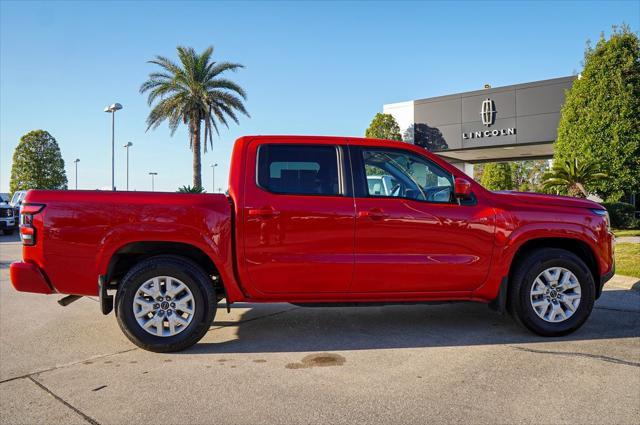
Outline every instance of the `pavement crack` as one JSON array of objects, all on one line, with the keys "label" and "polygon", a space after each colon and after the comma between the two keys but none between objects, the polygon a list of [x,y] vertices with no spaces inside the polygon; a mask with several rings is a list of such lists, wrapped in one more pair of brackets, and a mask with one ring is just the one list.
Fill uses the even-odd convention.
[{"label": "pavement crack", "polygon": [[594,309],[603,310],[613,311],[620,312],[631,313],[640,314],[640,311],[634,310],[630,310],[620,309],[605,307],[594,307]]},{"label": "pavement crack", "polygon": [[28,376],[27,378],[58,401],[76,413],[89,423],[93,425],[101,425],[97,421],[84,413],[51,391],[51,390],[31,376]]},{"label": "pavement crack", "polygon": [[516,346],[510,346],[508,347],[522,351],[539,354],[545,354],[565,356],[582,357],[589,358],[611,363],[619,364],[636,367],[640,367],[640,363],[629,361],[607,356],[576,352],[553,351],[549,350],[540,350],[527,348]]},{"label": "pavement crack", "polygon": [[122,354],[133,351],[138,349],[137,347],[112,353],[90,357],[85,359],[69,363],[48,368],[9,378],[2,380],[0,380],[0,384],[16,380],[25,378],[29,378],[34,375],[37,375],[55,370],[73,366],[83,363],[90,360],[100,359],[116,355]]}]

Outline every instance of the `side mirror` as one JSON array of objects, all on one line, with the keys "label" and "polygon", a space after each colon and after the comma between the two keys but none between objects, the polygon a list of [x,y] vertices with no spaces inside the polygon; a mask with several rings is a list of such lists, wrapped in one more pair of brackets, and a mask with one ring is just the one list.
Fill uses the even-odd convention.
[{"label": "side mirror", "polygon": [[465,199],[470,197],[471,193],[471,183],[467,180],[460,177],[456,177],[454,184],[454,196],[459,199]]}]

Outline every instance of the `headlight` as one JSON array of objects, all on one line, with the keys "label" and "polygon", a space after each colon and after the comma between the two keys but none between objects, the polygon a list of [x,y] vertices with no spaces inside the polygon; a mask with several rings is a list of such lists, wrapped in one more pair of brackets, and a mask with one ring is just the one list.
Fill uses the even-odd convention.
[{"label": "headlight", "polygon": [[607,210],[596,209],[592,209],[592,212],[596,214],[597,215],[604,217],[607,225],[607,229],[611,231],[610,218]]}]

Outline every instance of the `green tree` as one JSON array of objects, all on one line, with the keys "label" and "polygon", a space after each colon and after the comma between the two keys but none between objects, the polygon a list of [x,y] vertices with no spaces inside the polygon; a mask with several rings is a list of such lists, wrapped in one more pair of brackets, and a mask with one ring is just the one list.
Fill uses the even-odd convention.
[{"label": "green tree", "polygon": [[543,187],[551,189],[559,188],[563,189],[571,196],[586,198],[589,194],[588,188],[594,187],[600,182],[609,180],[605,173],[598,172],[598,164],[594,161],[590,162],[584,161],[579,161],[576,157],[572,160],[560,161],[555,161],[551,169],[544,174],[543,179]]},{"label": "green tree", "polygon": [[526,191],[533,192],[541,190],[541,183],[544,173],[548,167],[546,160],[524,160],[511,163],[513,185],[516,190],[526,192]]},{"label": "green tree", "polygon": [[582,73],[567,93],[560,121],[554,159],[560,163],[576,158],[587,163],[594,161],[600,165],[599,170],[610,177],[605,180],[593,181],[589,188],[606,200],[617,201],[625,194],[637,192],[640,185],[640,42],[637,35],[631,32],[626,25],[620,29],[614,28],[608,40],[603,34],[594,48],[587,44]]},{"label": "green tree", "polygon": [[510,164],[506,162],[501,162],[499,163],[489,163],[484,166],[481,183],[484,187],[490,190],[513,190],[512,172]]},{"label": "green tree", "polygon": [[10,182],[10,188],[11,194],[17,190],[38,189],[67,189],[67,179],[60,149],[54,137],[45,130],[36,130],[23,135],[13,154],[13,161]]},{"label": "green tree", "polygon": [[199,54],[193,48],[177,46],[179,64],[163,56],[157,56],[149,62],[160,67],[161,71],[149,73],[149,79],[140,86],[140,93],[148,93],[148,105],[153,107],[147,119],[148,129],[158,127],[162,122],[167,121],[172,136],[181,122],[188,126],[191,150],[193,154],[193,187],[202,187],[201,176],[202,127],[204,124],[204,151],[207,152],[207,141],[213,149],[213,132],[219,133],[218,126],[223,123],[228,129],[228,121],[231,120],[238,124],[238,112],[249,117],[243,102],[247,94],[238,84],[220,76],[227,71],[234,71],[243,68],[242,64],[212,61],[213,47],[209,47]]},{"label": "green tree", "polygon": [[365,132],[365,138],[372,138],[392,140],[402,141],[402,137],[400,132],[400,128],[394,117],[391,114],[377,113],[373,119],[370,125]]}]

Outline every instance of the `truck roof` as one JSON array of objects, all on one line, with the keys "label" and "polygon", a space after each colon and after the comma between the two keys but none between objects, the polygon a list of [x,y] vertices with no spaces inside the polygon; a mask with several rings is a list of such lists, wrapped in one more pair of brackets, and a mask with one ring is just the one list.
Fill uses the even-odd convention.
[{"label": "truck roof", "polygon": [[419,154],[426,155],[440,165],[446,164],[444,168],[448,168],[449,164],[438,156],[430,152],[423,147],[406,142],[382,139],[342,136],[324,136],[302,135],[247,135],[237,139],[235,143],[236,147],[241,147],[253,140],[286,142],[290,140],[293,144],[343,144],[355,146],[383,147],[405,149],[411,150]]},{"label": "truck roof", "polygon": [[312,144],[320,142],[329,143],[344,143],[356,145],[364,145],[369,146],[374,145],[403,147],[412,146],[412,144],[406,142],[383,139],[342,136],[325,136],[303,135],[246,135],[248,136],[243,136],[236,140],[236,143],[244,143],[257,138],[264,140],[290,140],[294,141],[298,144]]}]

